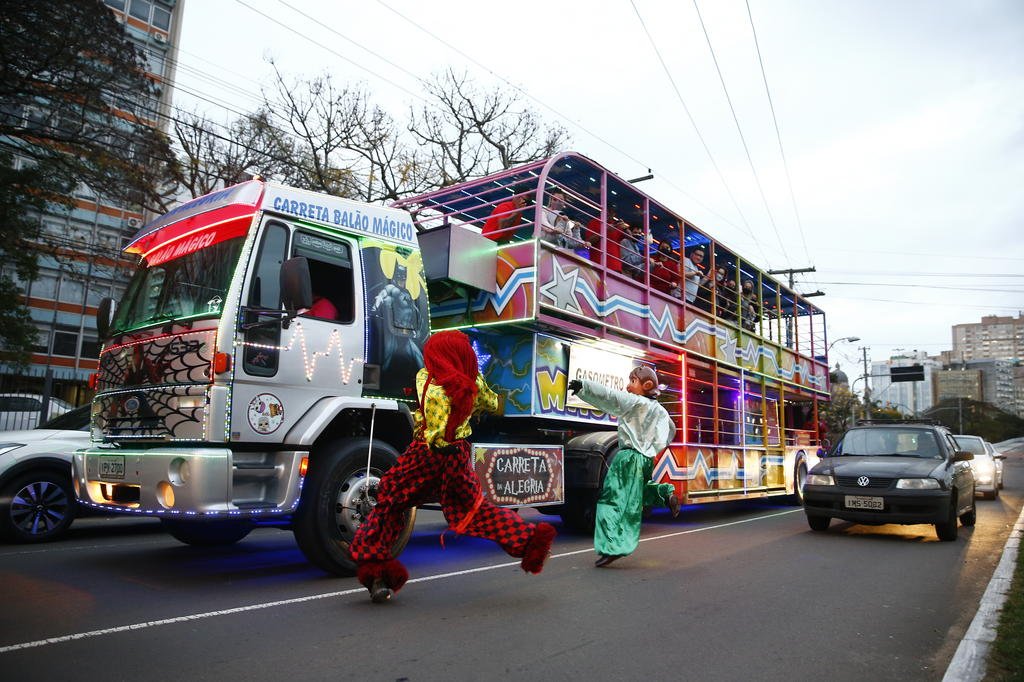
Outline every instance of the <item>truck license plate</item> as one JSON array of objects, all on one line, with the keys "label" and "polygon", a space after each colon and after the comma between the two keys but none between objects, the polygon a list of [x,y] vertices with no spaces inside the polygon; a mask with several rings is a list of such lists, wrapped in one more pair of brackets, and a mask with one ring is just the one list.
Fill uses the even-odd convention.
[{"label": "truck license plate", "polygon": [[845,507],[851,509],[884,510],[884,499],[880,497],[860,496],[855,496],[847,495],[845,498]]},{"label": "truck license plate", "polygon": [[99,478],[108,478],[123,479],[125,475],[125,456],[99,456]]}]

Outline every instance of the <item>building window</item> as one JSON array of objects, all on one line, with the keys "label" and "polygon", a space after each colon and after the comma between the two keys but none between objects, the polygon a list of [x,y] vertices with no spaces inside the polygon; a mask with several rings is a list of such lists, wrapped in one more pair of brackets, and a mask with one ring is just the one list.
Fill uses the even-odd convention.
[{"label": "building window", "polygon": [[169,10],[158,5],[153,8],[152,26],[165,31],[169,31],[170,27],[170,20],[171,14]]},{"label": "building window", "polygon": [[77,353],[78,341],[78,334],[64,331],[55,331],[53,335],[53,347],[52,351],[53,355],[58,355],[74,357]]},{"label": "building window", "polygon": [[54,300],[57,296],[57,284],[58,280],[55,275],[41,274],[38,278],[33,281],[31,285],[30,294],[33,297]]},{"label": "building window", "polygon": [[41,353],[45,354],[49,352],[50,330],[38,329],[35,341],[31,348],[33,352]]},{"label": "building window", "polygon": [[100,345],[98,339],[95,337],[83,337],[81,345],[81,358],[98,359],[99,355]]},{"label": "building window", "polygon": [[132,0],[129,10],[130,16],[148,23],[150,18],[151,4],[148,0]]},{"label": "building window", "polygon": [[125,8],[126,0],[105,0],[105,4],[111,8],[123,12]]}]

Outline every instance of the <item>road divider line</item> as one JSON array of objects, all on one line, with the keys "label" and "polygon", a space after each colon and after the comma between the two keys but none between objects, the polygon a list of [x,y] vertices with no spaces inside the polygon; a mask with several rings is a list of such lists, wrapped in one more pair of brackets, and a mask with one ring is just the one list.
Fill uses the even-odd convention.
[{"label": "road divider line", "polygon": [[[89,631],[4,646],[0,646],[0,654],[91,638],[230,615],[357,594],[365,594],[365,588],[361,586],[356,588],[225,609]],[[768,519],[800,511],[796,509],[719,524],[642,538],[641,542],[660,540]],[[490,565],[410,579],[408,583],[422,583],[510,567],[519,566],[520,560]],[[593,547],[554,554],[551,559],[563,558],[593,552]]]}]

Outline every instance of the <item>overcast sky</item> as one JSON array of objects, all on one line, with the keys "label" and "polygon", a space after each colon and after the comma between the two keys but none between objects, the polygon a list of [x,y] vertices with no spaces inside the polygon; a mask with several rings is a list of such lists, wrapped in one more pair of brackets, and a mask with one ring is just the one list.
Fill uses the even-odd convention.
[{"label": "overcast sky", "polygon": [[[813,301],[827,313],[829,340],[858,335],[860,342],[836,344],[831,354],[852,377],[858,376],[861,345],[876,362],[901,349],[937,353],[951,347],[951,325],[1024,309],[1024,1],[748,0],[721,0],[555,0],[500,3],[406,0],[336,2],[305,0],[185,0],[175,104],[190,110],[199,107],[221,122],[253,107],[261,85],[269,84],[269,56],[289,75],[310,76],[329,71],[336,81],[362,82],[396,118],[417,102],[418,81],[451,66],[485,86],[506,86],[547,121],[563,124],[573,138],[570,147],[626,178],[655,173],[640,188],[763,269],[816,267],[816,273],[798,276],[796,290],[827,292]],[[781,138],[781,152],[768,96],[769,92]],[[764,65],[766,91],[750,16]]]}]

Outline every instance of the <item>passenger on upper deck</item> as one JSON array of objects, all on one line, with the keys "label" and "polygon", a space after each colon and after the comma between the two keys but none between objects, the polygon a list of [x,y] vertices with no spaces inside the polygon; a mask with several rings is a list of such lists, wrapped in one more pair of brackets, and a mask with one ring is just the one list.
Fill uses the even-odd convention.
[{"label": "passenger on upper deck", "polygon": [[644,245],[644,229],[641,225],[630,228],[629,224],[622,223],[624,235],[620,242],[621,255],[623,268],[623,272],[638,280],[642,280],[645,258],[643,254]]},{"label": "passenger on upper deck", "polygon": [[738,292],[736,287],[736,283],[734,279],[727,279],[717,287],[716,298],[718,311],[717,314],[720,318],[733,322],[737,321]]},{"label": "passenger on upper deck", "polygon": [[690,252],[689,256],[684,259],[684,278],[685,282],[684,291],[684,297],[686,302],[691,303],[695,303],[698,297],[699,290],[706,285],[709,280],[704,263],[704,251],[702,247],[696,247]]},{"label": "passenger on upper deck", "polygon": [[483,235],[499,243],[511,242],[516,233],[516,229],[522,222],[522,213],[527,203],[527,194],[515,187],[515,193],[511,198],[496,205],[482,228]]},{"label": "passenger on upper deck", "polygon": [[548,205],[541,210],[541,239],[563,248],[574,250],[581,249],[586,247],[581,235],[579,223],[570,220],[564,211],[566,206],[565,193],[561,188],[554,188],[548,191]]},{"label": "passenger on upper deck", "polygon": [[664,240],[659,243],[657,251],[651,257],[651,285],[656,289],[665,293],[670,293],[674,283],[678,290],[679,274],[679,262],[678,257],[669,241]]},{"label": "passenger on upper deck", "polygon": [[742,295],[741,310],[741,323],[744,329],[750,331],[754,331],[756,327],[757,315],[757,298],[754,292],[752,280],[747,279],[743,281],[741,295]]}]

